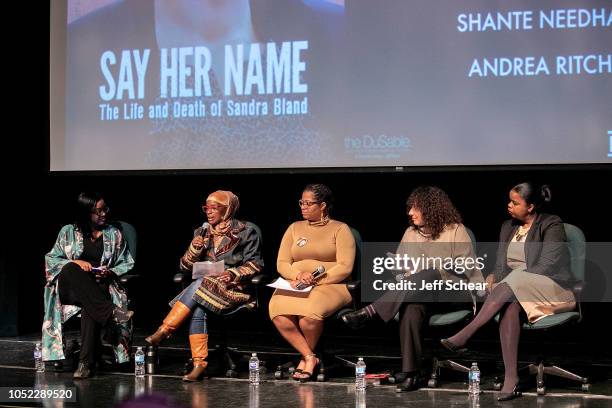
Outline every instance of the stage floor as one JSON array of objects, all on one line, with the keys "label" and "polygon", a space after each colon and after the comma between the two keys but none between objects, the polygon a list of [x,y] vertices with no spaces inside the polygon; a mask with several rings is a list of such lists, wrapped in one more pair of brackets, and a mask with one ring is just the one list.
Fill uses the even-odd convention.
[{"label": "stage floor", "polygon": [[[437,389],[423,387],[417,391],[406,393],[396,393],[394,385],[370,385],[364,395],[355,393],[351,368],[345,367],[331,372],[329,381],[300,384],[292,380],[275,380],[274,375],[275,365],[294,357],[279,350],[267,350],[259,355],[265,362],[268,372],[262,375],[263,382],[257,387],[248,385],[245,358],[238,363],[238,378],[224,378],[224,369],[220,366],[215,352],[210,352],[211,372],[217,376],[195,383],[184,383],[181,379],[182,366],[189,355],[182,337],[173,338],[167,346],[159,348],[160,365],[155,374],[140,379],[134,378],[132,365],[104,367],[96,376],[89,379],[73,381],[72,368],[68,362],[63,371],[57,371],[49,365],[45,373],[36,373],[33,368],[32,353],[36,336],[23,336],[19,338],[0,338],[0,387],[36,387],[49,390],[75,388],[77,397],[77,403],[59,403],[55,400],[42,403],[20,403],[16,401],[1,401],[0,406],[54,406],[112,407],[121,402],[138,396],[150,394],[161,394],[170,398],[176,407],[284,407],[398,407],[403,406],[420,407],[451,406],[456,408],[497,406],[514,407],[588,407],[592,408],[612,407],[612,380],[600,378],[593,382],[590,394],[581,392],[580,387],[568,382],[554,382],[548,387],[546,396],[537,396],[533,376],[526,385],[532,384],[523,397],[510,402],[501,403],[496,400],[497,392],[493,390],[493,371],[486,366],[482,367],[483,375],[481,387],[484,391],[476,400],[468,397],[463,374],[446,373]],[[380,372],[386,362],[372,358],[366,358],[369,372]],[[135,339],[135,344],[142,344],[140,336]]]}]

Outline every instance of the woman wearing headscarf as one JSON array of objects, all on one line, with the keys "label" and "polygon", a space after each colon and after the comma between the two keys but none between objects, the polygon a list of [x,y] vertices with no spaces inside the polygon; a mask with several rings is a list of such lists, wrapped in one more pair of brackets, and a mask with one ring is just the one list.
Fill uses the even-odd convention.
[{"label": "woman wearing headscarf", "polygon": [[255,226],[251,223],[240,221],[234,218],[239,207],[238,197],[230,191],[217,190],[208,196],[205,204],[202,208],[208,221],[195,230],[193,238],[186,252],[180,260],[180,270],[186,273],[191,273],[195,262],[204,261],[224,261],[224,272],[216,276],[205,276],[194,281],[171,302],[172,308],[155,333],[144,340],[155,347],[164,339],[168,338],[187,318],[191,316],[189,341],[193,359],[193,370],[182,379],[186,381],[196,381],[201,378],[207,365],[206,358],[208,354],[208,338],[206,320],[207,311],[219,314],[227,313],[242,305],[254,303],[253,297],[248,291],[250,277],[260,272],[263,266],[263,260],[261,254],[261,238]]}]

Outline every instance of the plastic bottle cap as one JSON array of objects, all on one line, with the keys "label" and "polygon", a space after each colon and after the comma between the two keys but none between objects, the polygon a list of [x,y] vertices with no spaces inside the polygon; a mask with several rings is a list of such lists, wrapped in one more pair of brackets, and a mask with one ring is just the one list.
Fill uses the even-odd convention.
[{"label": "plastic bottle cap", "polygon": [[363,361],[363,359],[364,358],[360,357],[359,356],[358,361]]},{"label": "plastic bottle cap", "polygon": [[252,353],[252,357],[256,357],[257,354],[256,353]]}]

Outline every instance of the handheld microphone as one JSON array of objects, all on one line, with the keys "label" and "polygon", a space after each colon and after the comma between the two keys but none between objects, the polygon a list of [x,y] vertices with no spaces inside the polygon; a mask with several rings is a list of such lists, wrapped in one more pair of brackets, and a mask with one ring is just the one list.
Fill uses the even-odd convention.
[{"label": "handheld microphone", "polygon": [[[325,273],[325,268],[323,265],[319,265],[312,273],[313,279],[315,279],[315,280],[321,276]],[[310,285],[300,282],[296,285],[296,289],[300,290],[304,289]]]}]

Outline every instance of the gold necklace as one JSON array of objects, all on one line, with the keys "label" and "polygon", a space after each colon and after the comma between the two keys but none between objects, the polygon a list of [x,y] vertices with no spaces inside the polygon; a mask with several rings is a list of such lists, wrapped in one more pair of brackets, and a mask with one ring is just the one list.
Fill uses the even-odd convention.
[{"label": "gold necklace", "polygon": [[525,229],[521,226],[520,225],[514,237],[514,238],[516,242],[520,242],[528,233],[529,230],[531,226],[530,226]]}]

